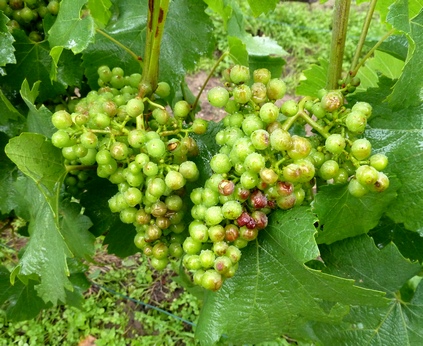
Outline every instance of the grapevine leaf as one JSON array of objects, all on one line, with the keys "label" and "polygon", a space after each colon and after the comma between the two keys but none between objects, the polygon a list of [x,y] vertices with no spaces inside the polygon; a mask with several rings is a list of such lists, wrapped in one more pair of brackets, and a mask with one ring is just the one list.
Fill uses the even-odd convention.
[{"label": "grapevine leaf", "polygon": [[16,270],[18,277],[36,275],[40,275],[40,283],[34,287],[39,295],[46,303],[51,302],[55,305],[60,301],[65,303],[66,299],[65,288],[69,290],[74,289],[68,278],[69,270],[66,261],[66,257],[71,257],[71,253],[62,236],[58,229],[57,214],[57,210],[52,209],[50,205],[38,189],[35,183],[25,177],[18,180],[16,187],[22,195],[26,196],[27,202],[26,209],[30,211],[30,216],[28,232],[31,236],[24,253]]},{"label": "grapevine leaf", "polygon": [[372,144],[374,152],[381,152],[388,156],[389,164],[385,171],[390,175],[395,175],[402,186],[397,190],[398,196],[388,209],[386,214],[397,223],[403,223],[408,230],[418,231],[423,235],[423,217],[421,205],[423,205],[422,186],[420,175],[423,170],[423,153],[421,149],[421,144],[423,140],[423,105],[412,107],[404,107],[400,109],[393,110],[391,104],[383,102],[390,93],[393,81],[381,77],[379,89],[370,89],[365,93],[359,93],[354,97],[354,101],[367,101],[373,106],[373,114],[369,121],[370,129],[366,130],[366,136]]},{"label": "grapevine leaf", "polygon": [[26,120],[19,112],[11,103],[4,94],[0,88],[0,132],[6,133],[10,137],[16,136],[23,129],[23,125]]},{"label": "grapevine leaf", "polygon": [[410,106],[418,106],[421,102],[421,90],[423,86],[423,82],[420,77],[423,73],[423,66],[421,62],[423,59],[423,10],[409,21],[408,16],[408,0],[398,0],[391,8],[388,17],[388,21],[397,29],[403,32],[407,35],[409,42],[409,47],[408,56],[401,76],[398,80],[393,89],[392,93],[388,98],[393,108],[402,108]]},{"label": "grapevine leaf", "polygon": [[366,233],[377,225],[386,208],[393,200],[396,196],[396,188],[392,183],[392,176],[389,189],[381,193],[369,193],[360,198],[355,197],[350,194],[348,190],[348,186],[339,184],[333,185],[322,186],[316,195],[313,207],[314,211],[319,218],[319,222],[321,229],[317,237],[318,243],[331,243],[343,239]]},{"label": "grapevine leaf", "polygon": [[60,222],[60,231],[63,237],[73,255],[78,258],[82,258],[89,261],[94,253],[94,246],[95,238],[88,230],[92,225],[91,220],[86,216],[81,214],[81,207],[79,204],[68,201],[70,200],[66,200],[61,203],[60,214],[61,217]]},{"label": "grapevine leaf", "polygon": [[369,233],[375,240],[379,247],[383,247],[392,242],[396,245],[403,256],[412,260],[418,260],[419,262],[423,262],[423,236],[418,233],[406,230],[402,224],[398,224],[385,217],[381,221],[378,226]]},{"label": "grapevine leaf", "polygon": [[419,273],[422,268],[418,263],[412,263],[404,258],[395,245],[391,243],[387,245],[382,249],[378,249],[371,238],[366,235],[355,237],[337,242],[328,246],[321,246],[321,256],[326,266],[325,272],[335,276],[339,276],[355,280],[357,285],[366,288],[387,292],[389,297],[394,298],[396,293],[404,284],[408,280]]},{"label": "grapevine leaf", "polygon": [[111,13],[110,8],[112,6],[112,2],[109,0],[100,0],[102,1],[94,0],[88,0],[87,6],[90,11],[90,13],[95,21],[96,25],[103,26],[107,25],[107,24],[111,17]]},{"label": "grapevine leaf", "polygon": [[130,225],[122,223],[118,217],[116,217],[114,223],[110,225],[110,227],[104,239],[104,244],[108,244],[107,251],[118,256],[122,258],[132,255],[140,251],[135,245],[134,242],[134,238],[136,234],[136,229],[131,223]]},{"label": "grapevine leaf", "polygon": [[210,9],[216,13],[222,18],[225,30],[227,27],[227,23],[230,18],[231,18],[233,9],[232,10],[232,6],[227,2],[232,0],[203,0],[208,6]]},{"label": "grapevine leaf", "polygon": [[296,89],[296,94],[304,96],[318,97],[318,91],[326,87],[326,79],[328,68],[328,62],[323,60],[319,60],[320,65],[312,64],[309,69],[308,69],[303,72],[305,79],[301,81],[299,85]]},{"label": "grapevine leaf", "polygon": [[0,198],[0,214],[7,214],[13,210],[15,206],[15,203],[12,197],[13,193],[14,193],[12,184],[15,179],[16,171],[16,166],[9,159],[4,152],[4,148],[8,140],[8,139],[4,134],[0,133],[0,196],[6,196],[9,198]]},{"label": "grapevine leaf", "polygon": [[34,288],[37,282],[30,279],[27,286],[20,281],[17,281],[13,286],[10,282],[10,273],[4,266],[0,266],[0,306],[6,313],[7,318],[12,321],[21,321],[31,319],[36,317],[42,309],[50,308],[52,304],[47,304],[38,296]]},{"label": "grapevine leaf", "polygon": [[233,36],[228,36],[228,40],[229,52],[234,63],[246,66],[248,66],[249,62],[248,52],[246,46],[242,41],[242,40],[237,37]]},{"label": "grapevine leaf", "polygon": [[306,321],[326,321],[330,323],[341,320],[348,312],[348,304],[386,306],[386,300],[382,293],[353,286],[353,281],[322,273],[304,266],[304,260],[312,260],[318,253],[317,244],[310,239],[315,232],[314,224],[315,216],[305,207],[300,207],[284,212],[276,212],[271,215],[269,225],[259,238],[258,242],[245,248],[237,273],[234,277],[226,281],[219,291],[207,295],[196,330],[196,336],[206,345],[212,345],[218,342],[221,335],[225,335],[225,341],[241,344],[245,343],[252,344],[274,339],[284,333],[291,333]]},{"label": "grapevine leaf", "polygon": [[41,84],[37,101],[42,102],[48,99],[52,99],[59,95],[64,94],[66,86],[58,82],[51,82],[50,77],[50,72],[52,64],[52,59],[49,54],[50,52],[50,47],[47,41],[35,43],[29,40],[29,39],[23,30],[16,30],[14,34],[16,41],[14,45],[16,49],[15,55],[17,60],[16,64],[6,66],[7,75],[0,77],[0,83],[5,93],[13,95],[19,91],[24,80],[27,79],[30,86],[40,80]]},{"label": "grapevine leaf", "polygon": [[4,66],[7,64],[12,64],[17,62],[14,55],[15,50],[13,46],[14,39],[7,27],[6,24],[10,19],[2,12],[0,12],[0,66]]},{"label": "grapevine leaf", "polygon": [[82,52],[88,45],[94,41],[95,31],[94,21],[92,16],[85,16],[82,19],[80,15],[82,7],[87,3],[87,0],[62,0],[59,7],[61,7],[55,22],[49,31],[49,35],[48,39],[52,47],[60,46],[70,50],[76,54]]},{"label": "grapevine leaf", "polygon": [[416,291],[411,293],[412,299],[406,302],[399,299],[398,292],[404,283],[421,270],[421,266],[415,263],[411,263],[403,258],[393,243],[379,251],[367,236],[361,236],[332,244],[322,249],[322,255],[327,266],[327,271],[332,274],[338,274],[356,279],[357,284],[365,287],[385,290],[391,298],[390,304],[384,307],[375,307],[353,306],[349,315],[345,317],[341,324],[330,325],[326,323],[312,322],[313,335],[318,337],[326,345],[334,345],[345,344],[354,345],[358,344],[375,345],[415,345],[423,343],[423,336],[421,330],[421,326],[423,319],[423,307],[422,284],[418,285]]},{"label": "grapevine leaf", "polygon": [[27,130],[34,133],[38,133],[50,138],[52,134],[56,131],[51,121],[51,111],[43,105],[41,105],[38,110],[34,104],[34,103],[39,93],[38,92],[40,82],[36,82],[31,90],[26,78],[22,85],[20,93],[22,98],[26,104],[28,106],[29,110],[27,118]]},{"label": "grapevine leaf", "polygon": [[266,13],[275,9],[276,6],[279,1],[277,0],[266,0],[260,1],[252,0],[248,0],[248,2],[252,11],[253,15],[257,17],[258,16],[263,13]]},{"label": "grapevine leaf", "polygon": [[[203,2],[191,0],[177,0],[170,3],[161,45],[159,79],[177,86],[182,80],[187,71],[194,69],[196,62],[202,56],[211,54],[213,38],[212,33],[212,24],[209,17],[204,11],[206,7]],[[147,15],[147,2],[120,0],[115,2],[115,12],[103,31],[139,56],[143,56],[144,52]],[[98,34],[95,43],[91,45],[84,51],[83,58],[89,85],[93,88],[97,88],[97,70],[100,65],[121,66],[127,74],[139,72],[140,68],[139,62],[125,50],[103,35]]]},{"label": "grapevine leaf", "polygon": [[7,155],[18,167],[24,174],[33,179],[48,202],[56,211],[58,208],[58,198],[60,191],[61,183],[66,175],[66,170],[63,164],[63,158],[60,149],[56,148],[41,135],[29,133],[23,133],[18,137],[12,138],[6,146],[5,151]]},{"label": "grapevine leaf", "polygon": [[[389,54],[403,61],[405,61],[407,57],[408,49],[408,41],[406,35],[402,34],[404,35],[395,35],[391,36],[381,44],[378,48],[378,50]],[[374,44],[376,43],[375,41]]]}]

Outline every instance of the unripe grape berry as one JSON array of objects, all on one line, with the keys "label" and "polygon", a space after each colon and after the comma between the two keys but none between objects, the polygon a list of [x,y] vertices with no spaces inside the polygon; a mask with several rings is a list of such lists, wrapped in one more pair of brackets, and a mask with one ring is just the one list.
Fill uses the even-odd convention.
[{"label": "unripe grape berry", "polygon": [[181,244],[177,243],[171,243],[169,246],[169,254],[173,257],[178,258],[182,257],[183,253],[184,252],[182,247]]},{"label": "unripe grape berry", "polygon": [[259,178],[256,172],[246,171],[241,175],[240,179],[241,185],[246,189],[250,190],[256,187],[259,182]]},{"label": "unripe grape berry", "polygon": [[191,237],[187,237],[184,241],[182,246],[186,254],[196,254],[200,252],[202,245],[203,244],[199,241],[195,240]]},{"label": "unripe grape berry", "polygon": [[205,221],[208,226],[212,226],[217,225],[223,220],[223,216],[222,209],[220,206],[211,206],[206,210],[205,217]]},{"label": "unripe grape berry", "polygon": [[370,141],[364,138],[360,139],[358,139],[354,141],[351,147],[351,154],[358,160],[364,160],[368,158],[371,154],[372,147]]},{"label": "unripe grape berry", "polygon": [[244,83],[248,81],[250,79],[250,75],[249,68],[245,66],[239,65],[235,65],[231,68],[230,73],[230,79],[233,83],[238,84]]},{"label": "unripe grape berry", "polygon": [[222,207],[222,212],[225,219],[234,220],[238,218],[241,214],[243,210],[241,204],[237,201],[229,201],[225,203],[224,203]]},{"label": "unripe grape berry", "polygon": [[163,141],[159,138],[155,138],[148,141],[146,144],[147,153],[152,157],[157,158],[163,157],[165,155],[166,151],[166,146]]},{"label": "unripe grape berry", "polygon": [[148,182],[148,186],[147,191],[152,195],[158,198],[159,198],[164,194],[166,190],[166,186],[165,182],[162,178],[158,177],[154,177],[153,179]]},{"label": "unripe grape berry", "polygon": [[337,155],[343,152],[344,149],[346,145],[346,142],[343,136],[339,134],[332,134],[326,139],[325,144],[325,148],[331,153]]},{"label": "unripe grape berry", "polygon": [[384,170],[387,166],[388,164],[388,160],[387,156],[381,153],[377,153],[379,154],[375,154],[370,157],[370,165],[379,171],[380,171]]},{"label": "unripe grape berry", "polygon": [[372,107],[369,103],[365,102],[358,102],[354,104],[352,108],[352,111],[357,111],[361,113],[368,118],[371,116],[372,112]]},{"label": "unripe grape berry", "polygon": [[251,87],[252,97],[251,96],[252,101],[256,103],[257,104],[261,104],[267,101],[267,89],[265,84],[255,82],[257,83],[253,83]]},{"label": "unripe grape berry", "polygon": [[166,109],[157,108],[153,110],[152,115],[154,119],[159,123],[157,124],[164,125],[168,123],[170,116]]},{"label": "unripe grape berry", "polygon": [[286,85],[284,81],[280,79],[276,78],[274,78],[269,81],[267,85],[267,95],[270,100],[277,100],[283,98],[286,92]]},{"label": "unripe grape berry", "polygon": [[335,178],[339,172],[339,166],[337,162],[333,160],[327,160],[327,161],[323,163],[319,170],[319,174],[321,178],[325,180],[329,180]]},{"label": "unripe grape berry", "polygon": [[245,84],[243,84],[236,86],[233,90],[233,97],[235,101],[241,104],[245,104],[246,103],[250,100],[252,96],[252,92],[250,87],[249,86]]},{"label": "unripe grape berry", "polygon": [[105,65],[101,66],[100,66],[97,71],[99,77],[102,81],[106,83],[110,82],[112,75],[112,73],[109,67]]},{"label": "unripe grape berry", "polygon": [[359,167],[356,171],[356,178],[359,183],[365,186],[370,186],[374,184],[377,180],[379,176],[379,173],[374,167],[366,165],[364,165]]},{"label": "unripe grape berry", "polygon": [[207,95],[209,103],[213,106],[216,107],[225,107],[229,99],[229,92],[223,87],[218,87],[220,86],[210,89]]},{"label": "unripe grape berry", "polygon": [[210,162],[210,166],[212,170],[216,173],[220,174],[229,172],[232,167],[232,164],[229,158],[226,154],[218,153],[213,156]]},{"label": "unripe grape berry", "polygon": [[157,87],[155,91],[154,90],[155,94],[162,98],[165,98],[169,96],[171,91],[170,85],[166,82],[162,82],[164,81],[157,83]]},{"label": "unripe grape berry", "polygon": [[188,102],[184,100],[181,100],[176,102],[173,108],[173,111],[174,115],[176,118],[185,119],[191,110],[191,107]]},{"label": "unripe grape berry", "polygon": [[208,249],[206,250],[201,250],[199,257],[201,264],[202,267],[206,269],[210,268],[214,266],[215,259],[216,257],[213,251]]},{"label": "unripe grape berry", "polygon": [[353,111],[347,115],[345,122],[348,129],[350,131],[353,133],[360,134],[364,132],[367,123],[367,119],[365,115],[364,116],[361,112],[355,111]]},{"label": "unripe grape berry", "polygon": [[166,174],[165,181],[166,185],[171,189],[174,190],[178,190],[182,188],[185,184],[186,180],[181,173],[174,171],[170,171]]},{"label": "unripe grape berry", "polygon": [[297,114],[299,107],[298,108],[298,103],[294,100],[289,100],[285,102],[284,102],[281,107],[280,109],[281,113],[287,117],[291,117]]},{"label": "unripe grape berry", "polygon": [[289,149],[287,149],[288,154],[291,158],[295,160],[304,158],[308,156],[312,148],[310,141],[307,138],[295,135],[291,137],[291,141],[292,145]]},{"label": "unripe grape berry", "polygon": [[259,112],[260,118],[267,124],[271,123],[277,120],[277,119],[279,115],[279,108],[274,104],[270,102],[263,104]]},{"label": "unripe grape berry", "polygon": [[244,162],[244,166],[246,169],[256,173],[259,173],[264,167],[265,169],[265,164],[266,162],[265,157],[258,153],[255,152],[250,154],[245,158]]},{"label": "unripe grape berry", "polygon": [[344,168],[339,168],[338,174],[333,178],[335,184],[344,184],[348,182],[349,175],[346,169]]},{"label": "unripe grape berry", "polygon": [[354,178],[352,179],[351,179],[348,185],[348,189],[350,194],[355,197],[359,198],[363,196],[369,192],[368,188],[365,186],[364,186],[357,181],[358,180]]},{"label": "unripe grape berry", "polygon": [[374,192],[382,192],[386,190],[389,186],[389,179],[383,172],[379,172],[377,181],[371,186],[368,189]]},{"label": "unripe grape berry", "polygon": [[273,169],[269,168],[263,168],[260,172],[259,174],[261,179],[267,184],[271,185],[275,184],[278,179],[278,175]]},{"label": "unripe grape berry", "polygon": [[292,138],[288,131],[279,128],[270,133],[270,144],[273,149],[279,151],[283,151],[291,149],[293,143]]},{"label": "unripe grape berry", "polygon": [[130,100],[129,100],[126,106],[126,111],[129,116],[134,118],[142,114],[144,110],[144,104],[141,98],[134,98]]},{"label": "unripe grape berry", "polygon": [[341,92],[337,90],[332,90],[334,91],[330,91],[324,95],[321,99],[321,105],[324,110],[331,113],[339,109],[344,103],[344,98]]},{"label": "unripe grape berry", "polygon": [[200,173],[196,165],[193,161],[186,161],[182,163],[181,163],[179,167],[179,171],[183,176],[183,177],[189,181],[194,181],[198,179]]},{"label": "unripe grape berry", "polygon": [[213,243],[222,242],[225,238],[225,230],[223,226],[219,225],[217,225],[209,227],[208,232],[209,238]]},{"label": "unripe grape berry", "polygon": [[126,159],[128,156],[129,150],[126,144],[122,142],[113,142],[110,148],[110,153],[113,158],[119,161]]},{"label": "unripe grape berry", "polygon": [[169,262],[167,258],[157,259],[156,257],[152,257],[150,261],[150,265],[155,269],[159,271],[163,270],[167,267],[168,263]]},{"label": "unripe grape berry", "polygon": [[208,269],[210,270],[205,271],[201,278],[201,286],[206,289],[213,291],[216,291],[220,289],[223,284],[223,280],[222,275],[217,272],[213,269]]},{"label": "unripe grape berry", "polygon": [[271,77],[271,73],[268,69],[264,68],[260,68],[253,71],[253,79],[255,83],[262,83],[265,85],[270,81]]},{"label": "unripe grape berry", "polygon": [[266,130],[262,129],[258,129],[258,130],[253,131],[250,136],[251,141],[254,147],[258,150],[264,150],[269,147],[270,143],[270,136],[268,132]]},{"label": "unripe grape berry", "polygon": [[60,110],[52,114],[52,122],[54,126],[58,129],[65,129],[71,127],[73,123],[71,115],[65,110]]},{"label": "unripe grape berry", "polygon": [[67,147],[72,145],[72,140],[71,140],[69,135],[66,131],[62,130],[59,130],[52,134],[51,140],[53,145],[58,148],[62,148]]},{"label": "unripe grape berry", "polygon": [[188,230],[190,235],[195,241],[203,242],[202,243],[207,241],[208,239],[208,228],[203,222],[198,220],[195,220],[190,223]]},{"label": "unripe grape berry", "polygon": [[205,133],[207,131],[208,123],[206,120],[198,118],[196,118],[193,122],[192,127],[192,131],[196,134],[200,135]]},{"label": "unripe grape berry", "polygon": [[317,119],[321,119],[325,117],[326,116],[326,112],[324,108],[322,107],[321,103],[315,103],[311,108],[311,110],[312,114],[316,116]]},{"label": "unripe grape berry", "polygon": [[227,271],[228,272],[233,263],[232,262],[230,258],[226,256],[220,256],[215,259],[214,267],[217,272],[224,275]]}]

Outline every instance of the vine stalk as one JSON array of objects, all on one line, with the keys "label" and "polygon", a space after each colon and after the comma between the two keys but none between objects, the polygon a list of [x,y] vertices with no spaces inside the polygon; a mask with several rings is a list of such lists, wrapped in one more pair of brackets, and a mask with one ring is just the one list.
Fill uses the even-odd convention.
[{"label": "vine stalk", "polygon": [[328,71],[326,87],[328,89],[336,89],[338,85],[338,81],[341,77],[344,52],[346,37],[348,20],[351,0],[336,0],[334,9],[332,35],[331,48],[329,60],[329,65],[330,67]]},{"label": "vine stalk", "polygon": [[159,69],[159,61],[161,40],[163,35],[165,23],[169,7],[169,0],[148,0],[148,10],[147,27],[146,42],[144,58],[144,65],[139,95],[142,98],[152,93],[157,88]]}]

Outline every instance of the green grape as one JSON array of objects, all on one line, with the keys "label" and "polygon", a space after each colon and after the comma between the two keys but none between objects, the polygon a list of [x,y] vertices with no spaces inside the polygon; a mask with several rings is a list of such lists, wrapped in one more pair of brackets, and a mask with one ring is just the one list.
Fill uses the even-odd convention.
[{"label": "green grape", "polygon": [[364,186],[370,186],[376,183],[377,180],[379,176],[379,172],[373,167],[368,165],[364,165],[357,168],[356,173],[356,178],[358,182]]},{"label": "green grape", "polygon": [[371,166],[380,171],[384,170],[387,166],[388,164],[388,160],[387,156],[381,153],[379,153],[371,156],[369,160]]},{"label": "green grape", "polygon": [[158,259],[154,257],[152,257],[150,261],[150,265],[155,269],[159,271],[164,270],[167,266],[169,262],[167,258]]},{"label": "green grape", "polygon": [[355,197],[359,198],[367,194],[369,191],[366,186],[364,186],[357,181],[358,180],[354,178],[352,179],[351,179],[348,185],[348,189],[350,194]]},{"label": "green grape", "polygon": [[[267,101],[267,90],[266,85],[262,83],[257,82],[253,84],[252,83],[251,90],[252,93],[251,100],[257,104],[261,104]],[[227,111],[226,107],[225,110]],[[236,109],[237,110],[240,108]]]},{"label": "green grape", "polygon": [[73,123],[71,115],[65,110],[60,110],[52,114],[52,122],[55,128],[59,129],[66,129],[72,126]]},{"label": "green grape", "polygon": [[148,182],[147,187],[148,185],[147,191],[152,195],[157,198],[159,198],[164,194],[166,190],[166,186],[165,182],[162,178],[158,177],[154,177],[153,179]]},{"label": "green grape", "polygon": [[304,158],[308,156],[312,148],[311,144],[308,140],[307,138],[302,137],[295,135],[291,137],[291,146],[287,151],[288,155],[293,159],[295,160]]},{"label": "green grape", "polygon": [[267,149],[270,145],[270,136],[269,134],[266,130],[260,129],[253,131],[250,136],[251,142],[256,150],[263,150]]},{"label": "green grape", "polygon": [[174,190],[178,190],[185,186],[186,180],[180,172],[173,171],[169,171],[166,175],[165,180],[166,185],[171,189]]},{"label": "green grape", "polygon": [[259,113],[261,120],[267,124],[271,123],[277,120],[277,119],[279,115],[279,108],[274,104],[270,102],[263,104],[261,108],[260,109]]},{"label": "green grape", "polygon": [[208,123],[206,120],[198,118],[197,118],[193,121],[192,128],[192,129],[194,133],[199,135],[204,134],[207,130]]},{"label": "green grape", "polygon": [[358,139],[354,141],[351,147],[351,154],[358,160],[364,160],[368,158],[371,154],[372,147],[370,141],[366,140],[368,139],[362,138],[364,139]]},{"label": "green grape", "polygon": [[173,113],[176,118],[185,119],[191,110],[191,105],[190,107],[189,103],[184,100],[181,100],[176,102],[173,108]]},{"label": "green grape", "polygon": [[223,274],[223,275],[227,273],[232,266],[233,263],[232,262],[230,258],[226,256],[217,256],[215,260],[214,268],[218,273]]},{"label": "green grape", "polygon": [[236,84],[246,83],[250,78],[250,75],[249,68],[245,66],[239,65],[234,65],[230,70],[230,74],[229,76],[231,81]]},{"label": "green grape", "polygon": [[288,131],[278,128],[280,129],[275,129],[270,135],[270,144],[273,149],[279,151],[285,151],[293,148],[293,141],[291,136]]},{"label": "green grape", "polygon": [[264,68],[260,68],[253,71],[253,79],[255,83],[262,83],[266,86],[269,82],[271,78],[271,73],[268,69]]},{"label": "green grape", "polygon": [[143,173],[148,177],[153,177],[157,175],[159,170],[159,168],[157,164],[155,162],[149,161],[143,167]]},{"label": "green grape", "polygon": [[157,242],[153,247],[153,249],[152,256],[157,259],[163,259],[167,258],[169,253],[169,249],[167,245],[162,242]]},{"label": "green grape", "polygon": [[137,212],[137,209],[132,207],[130,207],[123,209],[120,213],[120,219],[123,223],[130,224],[134,223],[135,221],[135,216]]},{"label": "green grape", "polygon": [[129,145],[134,148],[140,148],[146,141],[146,134],[144,130],[134,129],[129,132],[127,138]]},{"label": "green grape", "polygon": [[317,119],[321,119],[325,117],[326,116],[326,112],[324,108],[322,107],[321,103],[315,103],[311,108],[311,112]]},{"label": "green grape", "polygon": [[236,102],[240,104],[245,104],[250,100],[252,96],[252,92],[250,87],[249,86],[245,84],[240,84],[242,85],[237,85],[233,90],[233,97]]},{"label": "green grape", "polygon": [[129,150],[126,144],[122,142],[114,142],[110,147],[110,153],[113,158],[119,161],[125,160],[128,156],[129,152]]},{"label": "green grape", "polygon": [[170,256],[177,258],[181,258],[183,256],[183,252],[184,252],[182,247],[181,244],[175,243],[171,243],[169,246],[169,252]]},{"label": "green grape", "polygon": [[202,243],[201,241],[195,240],[190,236],[189,235],[184,241],[182,245],[184,250],[186,254],[190,255],[194,255],[199,253],[201,251]]},{"label": "green grape", "polygon": [[165,98],[169,96],[171,91],[170,85],[166,82],[162,82],[164,81],[157,83],[157,87],[155,91],[155,94],[162,98]]},{"label": "green grape", "polygon": [[364,115],[360,112],[356,111],[352,111],[352,112],[348,114],[346,118],[345,123],[349,131],[356,134],[362,134],[364,131],[367,123],[367,119],[365,115]]},{"label": "green grape", "polygon": [[267,95],[270,100],[275,100],[282,99],[286,92],[286,85],[284,81],[280,79],[276,78],[274,78],[269,81],[267,85]]},{"label": "green grape", "polygon": [[73,143],[73,142],[68,134],[69,133],[63,130],[59,130],[52,134],[51,140],[53,145],[58,148],[70,147]]},{"label": "green grape", "polygon": [[266,162],[265,157],[258,153],[254,152],[254,153],[249,154],[246,158],[244,162],[244,167],[248,170],[253,172],[258,173],[264,168],[265,168],[265,164]]},{"label": "green grape", "polygon": [[295,100],[287,100],[289,101],[285,101],[280,108],[281,113],[287,117],[291,117],[297,114],[299,109],[298,104]]},{"label": "green grape", "polygon": [[200,174],[198,169],[196,165],[193,161],[186,161],[182,163],[181,163],[179,167],[179,171],[182,175],[187,181],[193,181],[197,180]]},{"label": "green grape", "polygon": [[337,155],[342,153],[346,145],[346,142],[343,136],[339,134],[332,134],[326,139],[325,144],[325,148],[331,153]]},{"label": "green grape", "polygon": [[129,100],[126,106],[126,111],[129,116],[134,118],[142,114],[144,110],[144,104],[142,99],[138,98],[134,98]]},{"label": "green grape", "polygon": [[222,205],[222,213],[224,218],[227,219],[231,220],[235,220],[242,214],[243,210],[242,205],[237,201],[228,201]]},{"label": "green grape", "polygon": [[257,174],[257,173],[249,171],[244,171],[246,172],[242,173],[240,180],[242,186],[246,189],[250,190],[256,187],[259,182],[259,178]]},{"label": "green grape", "polygon": [[53,0],[49,2],[47,6],[48,11],[53,15],[57,15],[59,11],[60,5],[59,1]]},{"label": "green grape", "polygon": [[369,186],[369,190],[373,191],[374,192],[382,192],[386,190],[389,186],[389,178],[382,172],[378,172],[378,177],[375,183],[371,186]]},{"label": "green grape", "polygon": [[369,103],[365,102],[358,102],[354,104],[352,108],[352,111],[356,111],[364,115],[367,119],[371,116],[372,112],[372,107]]},{"label": "green grape", "polygon": [[341,167],[342,168],[339,168],[338,174],[333,178],[335,184],[344,184],[348,182],[349,175],[346,169]]},{"label": "green grape", "polygon": [[226,154],[218,153],[213,156],[210,162],[210,166],[212,170],[216,173],[220,174],[229,172],[231,170],[232,166],[231,160],[229,158]]},{"label": "green grape", "polygon": [[214,243],[222,242],[225,238],[225,230],[223,226],[219,225],[215,225],[208,228],[208,234],[210,241],[212,241]]},{"label": "green grape", "polygon": [[207,226],[212,226],[217,225],[221,222],[223,221],[223,217],[222,208],[219,206],[212,206],[207,209],[205,215],[205,219],[204,217]]},{"label": "green grape", "polygon": [[159,158],[164,156],[166,152],[166,146],[164,142],[159,138],[155,138],[150,140],[145,144],[146,146],[147,152],[150,156],[155,158]]},{"label": "green grape", "polygon": [[331,113],[339,109],[344,103],[344,98],[342,94],[339,90],[334,90],[326,93],[321,99],[321,105],[324,110]]},{"label": "green grape", "polygon": [[213,291],[216,291],[220,289],[223,283],[223,280],[222,275],[217,272],[213,269],[209,269],[204,272],[204,273],[201,278],[201,286],[206,289]]},{"label": "green grape", "polygon": [[322,165],[319,170],[319,174],[321,178],[325,180],[329,180],[334,178],[338,175],[339,171],[339,166],[337,162],[333,160],[326,160]]},{"label": "green grape", "polygon": [[218,86],[211,89],[209,91],[207,95],[208,100],[211,105],[215,107],[225,107],[229,99],[229,93],[225,88],[221,87]]}]

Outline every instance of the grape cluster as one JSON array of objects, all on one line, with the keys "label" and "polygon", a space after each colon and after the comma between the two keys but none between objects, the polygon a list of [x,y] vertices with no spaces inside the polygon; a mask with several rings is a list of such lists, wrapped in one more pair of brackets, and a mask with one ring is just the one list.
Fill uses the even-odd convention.
[{"label": "grape cluster", "polygon": [[57,16],[60,6],[60,0],[0,0],[0,10],[10,19],[7,25],[10,31],[17,29],[21,29],[26,32],[30,40],[38,43],[44,39],[43,19],[48,16]]},{"label": "grape cluster", "polygon": [[[193,282],[207,289],[218,290],[225,279],[234,276],[241,256],[241,249],[248,245],[268,223],[268,215],[275,209],[287,210],[312,200],[315,192],[316,182],[349,184],[351,194],[358,197],[370,191],[382,191],[388,187],[390,181],[382,171],[387,166],[387,158],[382,154],[371,155],[371,144],[366,138],[360,138],[372,109],[368,103],[358,102],[349,110],[344,105],[344,98],[341,91],[323,91],[318,99],[305,98],[299,102],[292,100],[284,101],[279,108],[275,102],[282,99],[286,90],[285,82],[278,78],[272,78],[270,71],[266,69],[258,69],[252,72],[252,84],[249,67],[236,65],[224,72],[225,85],[213,88],[207,93],[211,106],[224,108],[227,114],[223,121],[224,129],[216,133],[216,142],[221,148],[212,158],[210,164],[213,174],[204,185],[193,190],[190,197],[194,205],[190,213],[193,219],[188,228],[189,234],[183,244],[184,255],[183,264],[193,275]],[[313,128],[313,134],[306,137],[295,134],[291,129],[295,123],[303,126],[308,122]]]},{"label": "grape cluster", "polygon": [[183,100],[176,102],[173,108],[173,114],[158,102],[169,95],[170,87],[166,82],[160,82],[153,96],[140,98],[138,87],[141,81],[141,75],[137,73],[126,76],[121,68],[102,66],[98,69],[100,89],[89,91],[86,97],[69,102],[69,110],[58,110],[52,116],[52,121],[57,130],[52,137],[52,144],[61,149],[69,174],[64,182],[70,186],[72,194],[89,176],[88,172],[95,169],[98,176],[107,179],[118,186],[118,191],[109,201],[110,211],[119,213],[121,222],[134,225],[136,229],[135,244],[149,257],[154,268],[161,269],[167,265],[169,257],[179,258],[183,255],[182,242],[186,227],[184,223],[185,205],[183,199],[186,183],[195,181],[200,174],[195,163],[189,159],[198,154],[198,145],[189,133],[203,134],[206,130],[207,124],[204,120],[197,119],[192,122],[187,117],[191,110],[190,104]]}]

